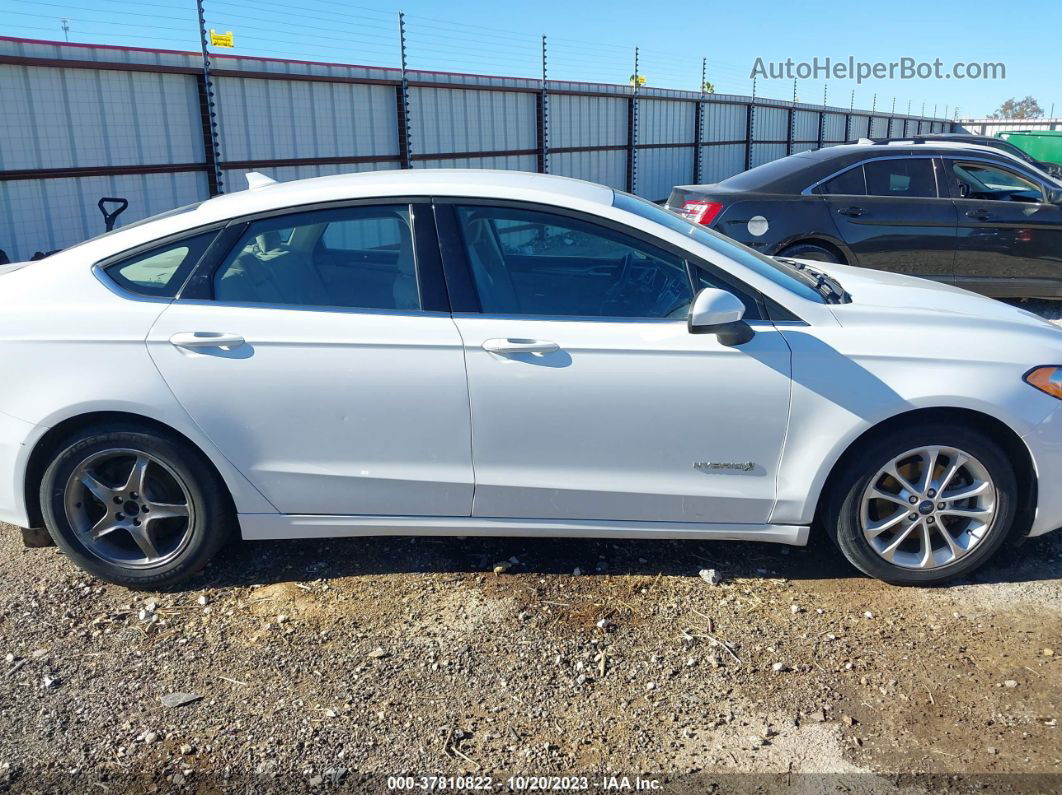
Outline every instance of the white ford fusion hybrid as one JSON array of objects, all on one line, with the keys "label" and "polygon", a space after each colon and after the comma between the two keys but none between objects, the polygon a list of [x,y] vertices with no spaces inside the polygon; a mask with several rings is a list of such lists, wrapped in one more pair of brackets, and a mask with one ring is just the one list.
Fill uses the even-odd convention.
[{"label": "white ford fusion hybrid", "polygon": [[73,561],[99,578],[137,588],[170,585],[201,569],[228,538],[271,539],[384,534],[574,536],[756,540],[803,546],[813,532],[828,534],[858,570],[894,584],[930,584],[969,574],[1001,547],[1062,526],[1062,335],[1059,329],[1026,312],[932,281],[848,267],[768,258],[637,197],[578,180],[524,173],[418,169],[336,176],[278,184],[254,174],[253,188],[156,216],[34,262],[0,268],[0,358],[7,376],[0,394],[0,520],[26,528],[43,528]]}]

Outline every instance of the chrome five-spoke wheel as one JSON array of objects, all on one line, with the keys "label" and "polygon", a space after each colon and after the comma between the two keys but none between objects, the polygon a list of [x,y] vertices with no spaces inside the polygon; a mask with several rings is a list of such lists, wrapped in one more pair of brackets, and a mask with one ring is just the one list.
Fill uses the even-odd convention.
[{"label": "chrome five-spoke wheel", "polygon": [[987,467],[971,454],[960,449],[944,446],[929,446],[910,450],[892,459],[872,477],[862,496],[859,513],[862,533],[872,549],[888,563],[905,569],[930,570],[949,566],[973,551],[985,538],[996,514],[997,490]]},{"label": "chrome five-spoke wheel", "polygon": [[135,449],[105,449],[91,455],[80,462],[67,478],[63,495],[67,522],[86,550],[107,563],[125,568],[138,569],[157,567],[177,557],[189,543],[195,521],[194,508],[188,486],[174,469],[153,455]]}]

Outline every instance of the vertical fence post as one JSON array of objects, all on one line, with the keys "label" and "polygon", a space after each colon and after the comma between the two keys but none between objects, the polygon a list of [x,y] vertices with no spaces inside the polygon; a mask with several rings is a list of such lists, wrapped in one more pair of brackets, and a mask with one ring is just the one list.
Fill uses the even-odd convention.
[{"label": "vertical fence post", "polygon": [[543,173],[549,173],[549,100],[547,86],[548,73],[547,68],[547,36],[543,34],[541,40],[541,59],[542,73],[541,90],[538,96],[537,108],[538,142],[539,151],[538,156],[538,172]]},{"label": "vertical fence post", "polygon": [[695,108],[693,140],[693,184],[700,184],[702,180],[702,166],[701,159],[702,149],[701,142],[703,135],[703,130],[705,106],[706,67],[707,59],[703,57],[702,62],[700,89],[700,99],[697,100]]},{"label": "vertical fence post", "polygon": [[848,143],[851,139],[851,135],[852,117],[854,109],[854,97],[855,91],[851,90],[850,107],[849,112],[845,114],[845,122],[844,141]]},{"label": "vertical fence post", "polygon": [[789,109],[788,116],[788,128],[786,144],[787,148],[787,155],[793,155],[796,117],[797,89],[797,79],[794,78],[793,85],[793,96],[792,103]]},{"label": "vertical fence post", "polygon": [[204,143],[204,151],[208,173],[208,189],[211,196],[217,195],[223,192],[223,179],[219,155],[220,143],[212,80],[210,70],[210,63],[203,0],[196,0],[202,54],[203,70],[199,80],[199,101]]},{"label": "vertical fence post", "polygon": [[817,148],[821,149],[823,147],[825,136],[825,109],[827,105],[828,92],[828,84],[824,83],[823,108],[818,114],[819,118],[817,142]]},{"label": "vertical fence post", "polygon": [[626,186],[629,193],[636,194],[637,180],[637,145],[639,76],[639,49],[635,47],[634,56],[633,93],[629,100],[628,113],[628,157]]},{"label": "vertical fence post", "polygon": [[397,88],[396,103],[396,117],[398,137],[400,168],[407,169],[412,168],[412,150],[409,120],[410,111],[408,78],[407,73],[407,50],[404,17],[404,12],[398,11],[398,19],[400,54],[400,83]]},{"label": "vertical fence post", "polygon": [[751,100],[747,107],[746,122],[746,142],[745,165],[745,171],[752,168],[753,139],[754,137],[753,132],[755,112],[754,112],[756,96],[756,79],[754,76],[753,81],[753,88]]}]

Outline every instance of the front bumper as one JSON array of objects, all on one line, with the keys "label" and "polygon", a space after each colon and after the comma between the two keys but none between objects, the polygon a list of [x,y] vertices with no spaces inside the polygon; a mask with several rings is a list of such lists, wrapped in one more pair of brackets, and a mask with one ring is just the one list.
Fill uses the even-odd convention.
[{"label": "front bumper", "polygon": [[1062,527],[1062,461],[1062,406],[1060,406],[1023,438],[1031,454],[1038,482],[1038,497],[1036,510],[1029,537],[1039,536]]},{"label": "front bumper", "polygon": [[26,528],[30,524],[26,507],[24,485],[24,474],[32,443],[37,428],[33,425],[0,412],[0,521]]}]

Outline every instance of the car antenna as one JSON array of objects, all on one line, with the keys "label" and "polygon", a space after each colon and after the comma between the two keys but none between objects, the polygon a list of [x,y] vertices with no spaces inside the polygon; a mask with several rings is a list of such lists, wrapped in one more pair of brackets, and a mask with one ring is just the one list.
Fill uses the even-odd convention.
[{"label": "car antenna", "polygon": [[245,176],[248,183],[248,189],[252,190],[274,184],[277,184],[275,180],[259,172],[252,171],[246,173]]}]

